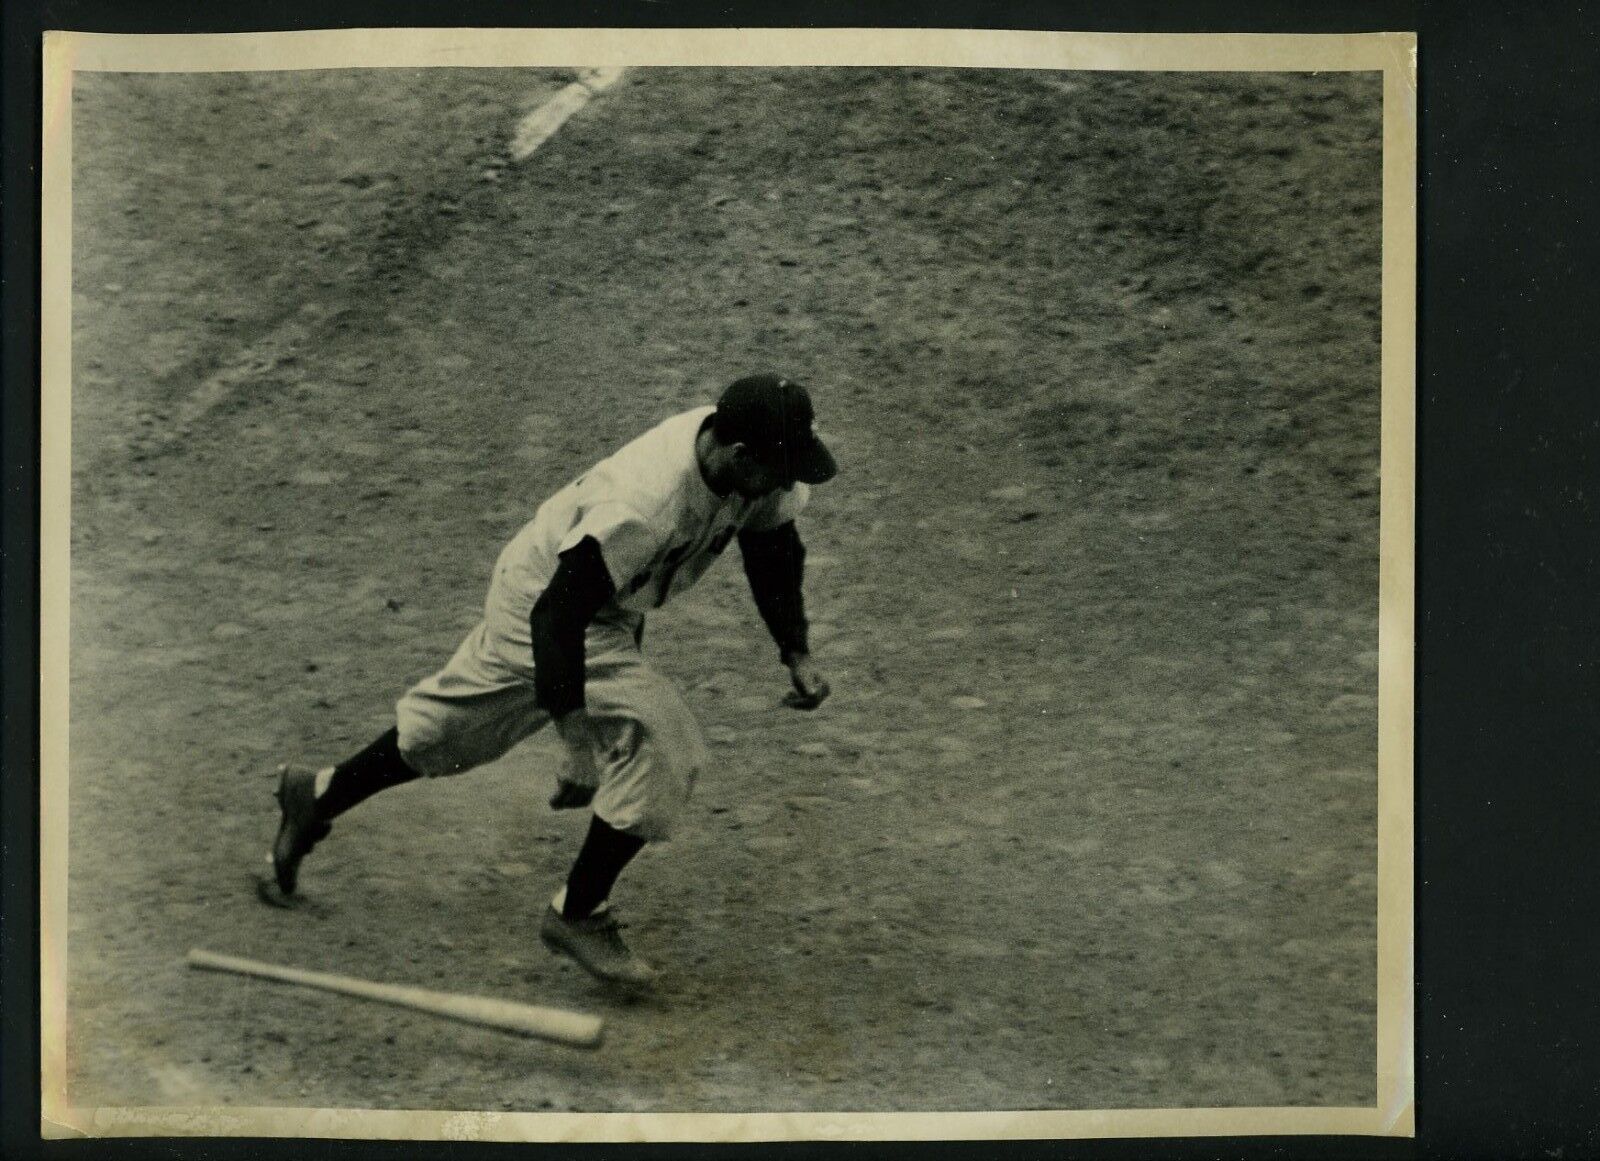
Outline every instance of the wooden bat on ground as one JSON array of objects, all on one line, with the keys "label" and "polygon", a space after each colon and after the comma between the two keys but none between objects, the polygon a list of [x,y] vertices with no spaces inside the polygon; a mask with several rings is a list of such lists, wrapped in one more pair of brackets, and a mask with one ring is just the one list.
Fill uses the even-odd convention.
[{"label": "wooden bat on ground", "polygon": [[596,1048],[602,1040],[603,1020],[597,1016],[511,1001],[443,992],[418,987],[377,983],[345,975],[304,970],[196,949],[189,950],[186,961],[191,968],[255,976],[391,1004],[470,1024],[543,1039],[579,1048]]}]

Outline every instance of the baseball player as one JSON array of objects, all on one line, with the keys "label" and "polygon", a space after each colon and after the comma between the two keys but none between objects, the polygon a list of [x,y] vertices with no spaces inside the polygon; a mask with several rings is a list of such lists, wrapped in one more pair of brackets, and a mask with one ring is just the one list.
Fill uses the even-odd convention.
[{"label": "baseball player", "polygon": [[540,939],[604,982],[647,987],[657,974],[623,942],[608,899],[619,874],[645,844],[669,838],[707,757],[699,727],[675,686],[650,666],[640,651],[646,615],[692,585],[736,538],[756,606],[776,642],[794,688],[789,704],[812,710],[830,691],[809,655],[802,591],[804,549],[795,524],[813,486],[836,475],[835,459],[814,431],[812,401],[802,384],[772,374],[739,378],[716,403],[673,416],[602,461],[548,499],[502,551],[493,571],[482,618],[443,668],[405,693],[396,704],[396,725],[346,761],[320,770],[285,766],[276,793],[282,817],[270,856],[274,875],[261,881],[263,900],[289,906],[302,860],[330,832],[333,819],[385,788],[417,779],[458,774],[494,760],[553,721],[566,750],[551,807],[592,809],[589,830],[564,883],[540,921]]}]

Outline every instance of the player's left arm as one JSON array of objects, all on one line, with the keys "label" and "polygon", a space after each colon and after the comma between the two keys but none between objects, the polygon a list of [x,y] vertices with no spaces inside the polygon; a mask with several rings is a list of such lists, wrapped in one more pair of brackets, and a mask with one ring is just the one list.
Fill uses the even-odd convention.
[{"label": "player's left arm", "polygon": [[758,610],[779,648],[781,661],[789,671],[795,692],[788,703],[798,708],[815,709],[829,694],[829,685],[810,656],[803,592],[805,549],[793,518],[770,528],[745,528],[738,536],[744,569]]}]

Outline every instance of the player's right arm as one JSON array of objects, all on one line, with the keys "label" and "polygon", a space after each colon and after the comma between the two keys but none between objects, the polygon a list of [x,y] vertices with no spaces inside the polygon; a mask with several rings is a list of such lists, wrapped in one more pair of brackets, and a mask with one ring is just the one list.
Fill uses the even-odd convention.
[{"label": "player's right arm", "polygon": [[530,614],[536,696],[540,706],[550,713],[570,756],[569,768],[551,804],[557,808],[587,805],[599,780],[594,757],[600,751],[584,702],[585,665],[584,642],[586,631],[596,614],[624,588],[648,583],[659,537],[652,524],[626,503],[611,501],[592,504],[576,513],[557,550],[557,569]]},{"label": "player's right arm", "polygon": [[584,697],[585,654],[584,639],[589,624],[616,593],[599,542],[587,535],[560,554],[558,568],[529,614],[537,701],[551,716],[572,760],[550,805],[558,808],[587,805],[599,781],[593,758],[597,748]]}]

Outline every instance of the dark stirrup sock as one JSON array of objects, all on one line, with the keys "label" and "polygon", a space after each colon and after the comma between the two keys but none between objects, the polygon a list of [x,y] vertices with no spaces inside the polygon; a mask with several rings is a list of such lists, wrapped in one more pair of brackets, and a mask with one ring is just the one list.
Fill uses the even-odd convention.
[{"label": "dark stirrup sock", "polygon": [[591,817],[590,829],[569,874],[562,912],[564,919],[573,920],[588,918],[601,903],[606,901],[619,875],[628,863],[645,845],[645,840],[615,829],[595,815]]},{"label": "dark stirrup sock", "polygon": [[382,790],[417,779],[422,776],[406,764],[398,750],[398,728],[390,728],[364,749],[336,766],[328,787],[317,799],[317,810],[323,821],[331,820]]}]

